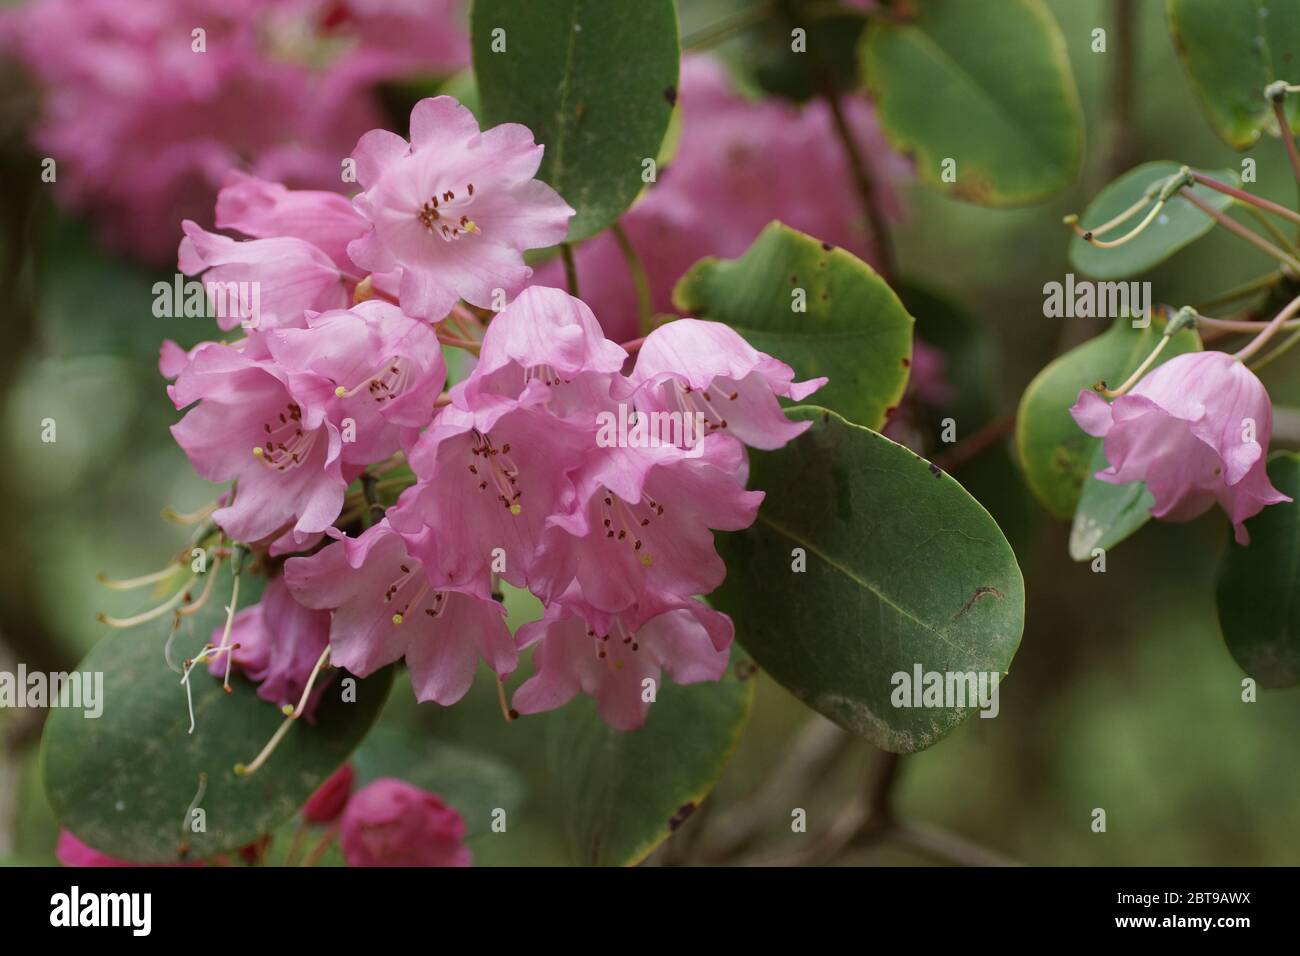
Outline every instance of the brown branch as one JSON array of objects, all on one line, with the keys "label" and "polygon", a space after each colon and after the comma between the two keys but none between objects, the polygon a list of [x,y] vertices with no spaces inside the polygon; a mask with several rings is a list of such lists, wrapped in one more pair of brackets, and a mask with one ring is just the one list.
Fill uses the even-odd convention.
[{"label": "brown branch", "polygon": [[1016,416],[1013,411],[988,422],[969,437],[959,442],[943,453],[934,457],[931,464],[945,472],[953,472],[1012,434],[1015,426]]},{"label": "brown branch", "polygon": [[879,264],[879,272],[888,284],[893,285],[896,273],[891,233],[886,216],[877,199],[873,185],[870,167],[858,146],[843,110],[839,95],[832,83],[826,82],[823,89],[823,96],[829,107],[835,128],[847,156],[859,201],[869,223]]}]

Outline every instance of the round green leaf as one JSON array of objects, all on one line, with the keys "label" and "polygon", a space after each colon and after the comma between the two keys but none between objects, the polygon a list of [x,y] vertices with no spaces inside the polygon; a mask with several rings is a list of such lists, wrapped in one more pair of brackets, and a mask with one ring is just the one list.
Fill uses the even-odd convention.
[{"label": "round green leaf", "polygon": [[[1212,230],[1216,222],[1180,196],[1176,196],[1167,203],[1149,226],[1124,245],[1108,249],[1096,247],[1076,235],[1070,241],[1069,254],[1072,267],[1098,279],[1116,279],[1140,275]],[[1105,187],[1093,200],[1080,218],[1079,225],[1085,229],[1108,222],[1140,200],[1151,185],[1177,174],[1182,165],[1167,161],[1155,161],[1133,168]],[[1203,186],[1195,186],[1197,197],[1221,212],[1235,202],[1231,197]],[[1100,237],[1106,240],[1115,240],[1128,233],[1146,215],[1145,211]],[[1233,170],[1204,171],[1214,178],[1235,186],[1240,184]]]},{"label": "round green leaf", "polygon": [[[1215,132],[1234,148],[1245,149],[1255,144],[1264,129],[1277,129],[1272,103],[1265,99],[1264,89],[1277,80],[1300,83],[1300,4],[1275,0],[1166,0],[1171,36]],[[1292,94],[1284,104],[1291,132],[1300,131],[1300,100]]]},{"label": "round green leaf", "polygon": [[[994,13],[984,4],[958,0],[913,0],[916,17],[898,21],[878,19],[867,30],[859,56],[866,85],[877,105],[884,132],[898,149],[913,156],[920,176],[956,198],[993,207],[1038,202],[1072,182],[1080,169],[1084,119],[1061,32],[1041,0],[1000,0]],[[955,177],[944,178],[947,160],[955,161]]]},{"label": "round green leaf", "polygon": [[971,706],[901,707],[892,703],[898,673],[1007,673],[1025,622],[1022,577],[1011,549],[994,520],[955,480],[902,446],[819,407],[803,406],[790,410],[790,417],[814,422],[808,432],[779,451],[754,455],[751,484],[768,492],[755,524],[746,531],[720,537],[720,550],[728,566],[727,581],[710,599],[735,619],[737,635],[755,661],[801,700],[842,726],[893,752],[912,752],[932,745],[973,712]]},{"label": "round green leaf", "polygon": [[1230,545],[1221,567],[1217,591],[1218,616],[1227,647],[1239,666],[1264,688],[1290,687],[1300,683],[1300,603],[1290,599],[1300,587],[1300,476],[1300,454],[1286,453],[1273,456],[1268,463],[1268,475],[1275,488],[1295,500],[1269,506],[1245,523],[1250,536],[1249,546]]},{"label": "round green leaf", "polygon": [[516,0],[475,0],[472,17],[473,58],[483,118],[488,126],[512,121],[528,126],[546,149],[539,176],[557,190],[576,211],[567,236],[571,243],[598,233],[617,219],[644,188],[643,163],[658,156],[676,97],[680,53],[673,0],[639,0],[635,3],[611,3],[606,0],[548,0],[544,3],[523,3]]},{"label": "round green leaf", "polygon": [[[1081,391],[1102,380],[1115,387],[1128,377],[1158,343],[1164,322],[1154,317],[1146,328],[1134,329],[1130,318],[1117,319],[1107,331],[1064,354],[1041,370],[1028,386],[1021,399],[1016,422],[1016,447],[1028,486],[1046,510],[1058,519],[1067,520],[1074,514],[1086,479],[1096,470],[1089,467],[1100,441],[1083,432],[1068,413]],[[1186,329],[1177,333],[1161,354],[1158,361],[1201,348],[1195,331]]]},{"label": "round green leaf", "polygon": [[[317,707],[315,725],[303,719],[291,728],[267,763],[254,774],[240,777],[232,771],[235,763],[249,763],[285,720],[277,707],[257,697],[253,684],[236,677],[229,696],[203,666],[191,677],[196,728],[191,736],[184,690],[176,674],[165,665],[160,642],[135,633],[113,633],[102,639],[78,667],[82,673],[103,673],[103,712],[97,719],[87,719],[79,709],[52,709],[44,731],[43,758],[47,793],[58,821],[89,845],[109,855],[138,862],[177,862],[182,841],[188,845],[187,859],[199,859],[247,845],[291,818],[316,788],[345,760],[373,723],[392,685],[391,667],[355,684],[355,702],[344,702],[337,673]],[[203,773],[208,781],[198,805],[204,812],[206,833],[185,826]]]},{"label": "round green leaf", "polygon": [[911,358],[912,319],[890,287],[865,263],[845,250],[834,248],[778,222],[770,223],[741,258],[729,261],[706,258],[695,264],[674,290],[674,304],[687,315],[726,323],[738,331],[755,347],[792,365],[799,379],[827,376],[830,382],[817,393],[818,401],[853,421],[878,429],[904,392]]},{"label": "round green leaf", "polygon": [[643,860],[694,812],[715,783],[739,741],[753,699],[753,665],[737,648],[723,680],[683,686],[663,681],[644,727],[628,732],[612,730],[598,717],[594,700],[583,696],[547,717],[546,734],[548,764],[566,815],[566,828],[572,861],[585,865],[633,865]]},{"label": "round green leaf", "polygon": [[1098,441],[1088,468],[1072,523],[1068,546],[1070,557],[1076,561],[1092,560],[1094,549],[1108,550],[1134,533],[1148,521],[1155,501],[1143,481],[1117,485],[1095,479],[1094,475],[1108,466],[1102,443]]}]

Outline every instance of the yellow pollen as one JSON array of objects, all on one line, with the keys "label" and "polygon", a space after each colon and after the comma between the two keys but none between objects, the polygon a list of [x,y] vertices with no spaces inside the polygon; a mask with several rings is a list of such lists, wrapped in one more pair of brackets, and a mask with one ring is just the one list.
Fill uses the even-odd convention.
[{"label": "yellow pollen", "polygon": [[511,514],[515,516],[519,515],[522,511],[522,507],[518,503],[510,504],[509,510]]},{"label": "yellow pollen", "polygon": [[341,386],[336,386],[335,393],[336,397],[342,397],[346,396],[348,391],[345,387]]},{"label": "yellow pollen", "polygon": [[260,446],[257,446],[253,448],[252,452],[255,457],[263,457],[264,453],[264,449]]},{"label": "yellow pollen", "polygon": [[653,558],[651,554],[647,553],[642,553],[639,557],[640,562],[647,568],[652,566],[653,562]]},{"label": "yellow pollen", "polygon": [[395,625],[401,625],[403,622],[403,614],[397,613],[392,616],[392,623]]}]

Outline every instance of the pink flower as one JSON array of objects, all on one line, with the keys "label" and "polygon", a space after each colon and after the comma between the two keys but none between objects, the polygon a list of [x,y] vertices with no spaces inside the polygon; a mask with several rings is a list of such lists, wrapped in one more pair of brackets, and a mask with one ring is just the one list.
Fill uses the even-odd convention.
[{"label": "pink flower", "polygon": [[225,331],[241,326],[256,329],[303,326],[306,312],[345,308],[353,299],[344,274],[322,249],[308,241],[290,237],[282,237],[241,241],[206,231],[189,219],[181,223],[185,234],[178,251],[178,268],[184,275],[201,275],[220,328]]},{"label": "pink flower", "polygon": [[387,130],[375,129],[361,137],[353,154],[358,180],[365,190],[353,200],[358,210],[372,223],[373,231],[348,245],[349,254],[358,265],[374,273],[402,269],[400,296],[405,311],[422,318],[441,319],[460,298],[480,307],[493,308],[494,289],[513,296],[532,273],[522,259],[522,250],[553,245],[565,237],[568,219],[575,213],[551,187],[534,178],[543,153],[526,127],[508,123],[482,132],[472,113],[449,96],[421,100],[411,111],[411,142]]},{"label": "pink flower", "polygon": [[464,844],[466,830],[463,818],[436,795],[395,778],[381,778],[361,789],[349,801],[341,821],[340,843],[348,866],[364,867],[469,866],[473,859]]},{"label": "pink flower", "polygon": [[333,662],[362,677],[404,656],[418,700],[451,705],[469,690],[480,657],[501,677],[511,674],[517,662],[517,652],[500,604],[474,595],[435,587],[399,535],[383,520],[355,539],[342,538],[311,557],[291,558],[285,565],[285,581],[297,600],[310,607],[331,610],[330,641]]},{"label": "pink flower", "polygon": [[[305,607],[293,599],[282,578],[275,578],[267,583],[259,603],[239,611],[233,620],[230,642],[238,647],[230,652],[232,665],[258,686],[258,696],[278,706],[298,704],[309,678],[328,642],[330,622],[328,613]],[[224,653],[209,661],[210,674],[224,676],[227,665]],[[219,646],[223,636],[224,624],[213,631],[211,642]]]},{"label": "pink flower", "polygon": [[[682,126],[678,151],[659,170],[658,181],[620,221],[647,272],[655,312],[673,312],[672,288],[694,263],[706,256],[733,258],[742,255],[766,225],[775,219],[871,261],[874,250],[854,195],[852,171],[839,144],[829,109],[821,101],[798,107],[775,99],[755,100],[737,94],[722,64],[703,54],[683,58],[679,96]],[[584,242],[575,250],[583,297],[615,341],[626,341],[640,335],[635,287],[616,239],[608,232]],[[908,173],[908,162],[888,148],[867,101],[847,96],[842,100],[847,119],[872,170],[877,200],[891,220],[902,216],[899,188]],[[538,268],[534,281],[543,285],[562,285],[564,272],[558,258]]]},{"label": "pink flower", "polygon": [[321,784],[304,805],[302,809],[302,815],[307,822],[321,824],[333,822],[343,811],[350,797],[355,778],[355,771],[350,763],[345,763]]},{"label": "pink flower", "polygon": [[543,619],[520,628],[520,646],[534,646],[535,675],[517,689],[511,703],[520,714],[530,714],[555,709],[570,701],[579,691],[598,700],[600,716],[615,730],[633,730],[643,724],[651,706],[646,691],[649,686],[657,693],[662,671],[679,685],[720,679],[726,668],[734,629],[729,618],[695,600],[647,596],[635,606],[617,614],[581,616],[572,605],[560,601],[549,606]]},{"label": "pink flower", "polygon": [[[42,116],[32,135],[39,150],[57,161],[56,193],[67,206],[93,214],[101,233],[113,244],[152,261],[164,261],[173,249],[176,223],[185,218],[203,220],[226,172],[237,166],[302,186],[341,187],[340,159],[362,131],[377,125],[383,115],[369,79],[309,67],[306,56],[293,57],[281,39],[310,33],[281,21],[291,18],[291,3],[211,0],[124,3],[119,0],[39,0],[3,14],[5,40],[43,87]],[[195,52],[192,31],[203,27],[204,52]]]},{"label": "pink flower", "polygon": [[114,858],[92,848],[85,844],[67,829],[60,829],[56,850],[56,855],[60,863],[68,867],[134,867],[142,865],[134,862]]},{"label": "pink flower", "polygon": [[492,319],[483,338],[479,359],[469,378],[451,390],[453,404],[467,411],[484,408],[498,398],[508,399],[507,403],[548,404],[556,414],[595,413],[598,408],[614,407],[609,397],[609,379],[620,372],[627,357],[626,351],[606,338],[591,310],[580,300],[558,289],[536,286],[528,288]]},{"label": "pink flower", "polygon": [[1223,352],[1209,351],[1179,355],[1151,371],[1129,392],[1109,403],[1090,389],[1083,389],[1070,413],[1085,432],[1104,439],[1105,454],[1111,466],[1095,474],[1098,479],[1117,485],[1143,480],[1156,501],[1151,514],[1164,520],[1188,521],[1204,513],[1218,501],[1233,522],[1236,541],[1244,546],[1250,539],[1243,522],[1271,504],[1292,500],[1271,486],[1265,467],[1272,422],[1271,402],[1263,385],[1248,368]]},{"label": "pink flower", "polygon": [[643,343],[629,381],[636,387],[635,404],[640,411],[679,413],[703,422],[706,432],[728,434],[753,447],[763,449],[779,448],[807,429],[811,422],[791,422],[783,412],[776,396],[800,401],[828,382],[825,376],[796,384],[791,367],[753,348],[736,331],[721,323],[684,319],[670,322],[654,330]]},{"label": "pink flower", "polygon": [[446,366],[441,347],[431,326],[404,314],[399,307],[381,300],[368,300],[350,308],[309,316],[306,329],[280,329],[267,334],[268,349],[277,363],[294,373],[323,378],[335,396],[330,415],[343,433],[342,458],[345,463],[364,466],[390,456],[400,446],[409,446],[433,417],[434,405],[446,381]]},{"label": "pink flower", "polygon": [[623,611],[652,593],[686,596],[711,592],[725,578],[726,568],[715,550],[712,530],[740,530],[753,523],[764,493],[744,490],[745,452],[737,443],[710,436],[691,452],[669,445],[599,449],[590,456],[576,479],[572,508],[551,518],[532,572],[531,587],[546,602],[557,600],[574,580],[580,585],[582,598],[592,608],[607,612]]},{"label": "pink flower", "polygon": [[[524,588],[548,518],[570,507],[574,491],[570,473],[579,468],[594,445],[594,431],[535,407],[494,403],[488,411],[468,412],[453,406],[444,408],[408,456],[419,483],[405,491],[387,515],[393,527],[408,537],[414,553],[422,560],[432,580],[440,586],[462,587],[487,595],[494,564],[504,580]],[[431,537],[415,539],[426,526],[433,531]]]},{"label": "pink flower", "polygon": [[290,526],[301,535],[319,532],[332,524],[341,511],[345,489],[361,468],[344,469],[341,457],[343,445],[339,429],[326,415],[335,399],[331,382],[318,376],[291,374],[274,362],[228,346],[212,343],[196,353],[168,391],[177,409],[199,402],[170,430],[199,475],[212,482],[237,481],[234,500],[215,512],[213,518],[232,539],[251,543],[275,535]]},{"label": "pink flower", "polygon": [[327,34],[351,41],[356,47],[345,56],[346,66],[378,77],[451,73],[469,64],[469,41],[461,25],[463,15],[456,0],[326,0],[322,25]]},{"label": "pink flower", "polygon": [[305,241],[319,248],[344,272],[356,272],[346,253],[347,244],[367,232],[368,224],[347,199],[337,193],[313,190],[293,190],[239,171],[231,171],[216,199],[216,228],[238,231],[254,239],[293,238]]}]

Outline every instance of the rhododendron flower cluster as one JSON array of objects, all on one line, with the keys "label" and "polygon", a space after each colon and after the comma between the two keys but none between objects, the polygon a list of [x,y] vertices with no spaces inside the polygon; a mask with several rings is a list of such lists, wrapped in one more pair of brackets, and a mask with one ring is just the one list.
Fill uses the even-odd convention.
[{"label": "rhododendron flower cluster", "polygon": [[46,97],[35,135],[36,145],[55,161],[58,193],[69,206],[93,213],[102,234],[112,243],[148,260],[161,261],[170,253],[177,219],[208,217],[213,195],[229,170],[243,168],[268,179],[305,187],[345,189],[340,162],[358,135],[382,121],[377,83],[413,72],[450,73],[468,63],[468,46],[456,0],[40,0],[0,15],[0,50],[16,56],[34,75]]},{"label": "rhododendron flower cluster", "polygon": [[[734,633],[729,619],[699,600],[722,583],[725,572],[713,535],[752,524],[763,492],[747,489],[747,448],[776,449],[810,426],[787,420],[778,399],[802,400],[826,381],[796,382],[791,367],[753,348],[729,326],[686,318],[666,323],[627,349],[610,340],[586,303],[558,289],[532,284],[521,253],[562,241],[574,210],[535,176],[543,152],[525,127],[509,124],[486,130],[455,99],[423,99],[412,111],[409,141],[382,129],[364,134],[354,152],[361,190],[350,203],[331,193],[293,190],[240,173],[229,178],[217,201],[217,224],[246,238],[210,232],[186,221],[178,253],[181,271],[262,288],[258,321],[217,321],[238,338],[184,349],[167,344],[160,363],[175,407],[187,410],[172,432],[203,478],[234,484],[211,516],[227,538],[284,563],[255,607],[242,609],[213,640],[212,672],[243,671],[266,699],[289,708],[309,694],[324,658],[360,676],[404,660],[418,699],[450,706],[466,694],[481,662],[503,679],[515,672],[521,648],[533,648],[534,673],[515,692],[513,712],[527,715],[559,706],[580,692],[593,696],[610,726],[630,730],[643,724],[663,675],[682,684],[720,678]],[[501,582],[531,590],[545,605],[545,617],[511,635],[501,600]],[[476,352],[474,369],[448,390],[444,346]],[[382,474],[397,497],[386,511],[372,493]],[[619,418],[652,425],[620,436],[610,424]],[[349,852],[367,856],[370,837],[358,836]],[[377,808],[407,800],[401,793],[375,798]]]}]

